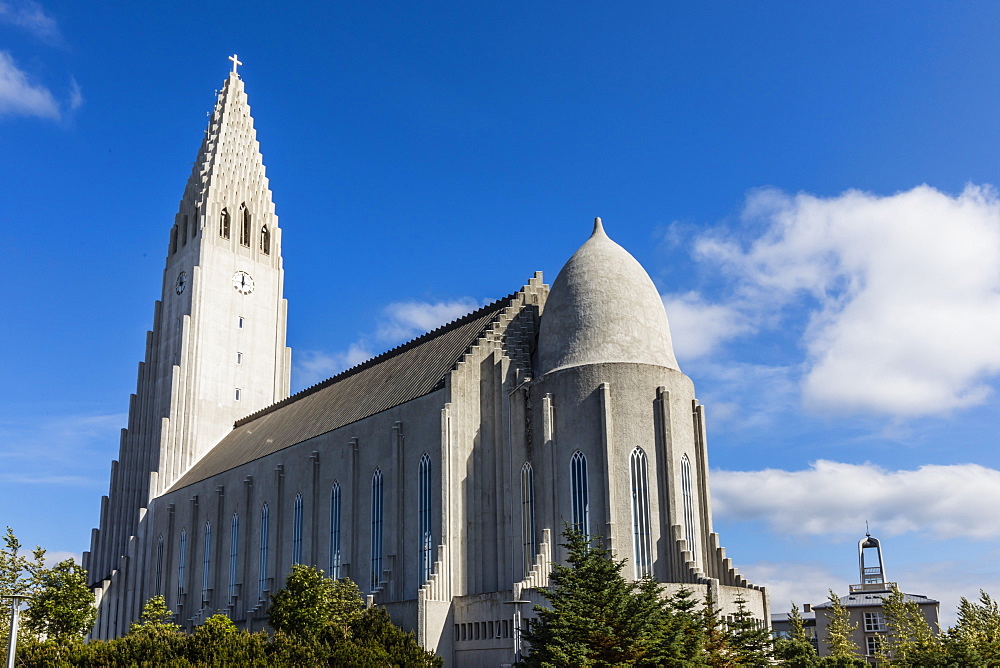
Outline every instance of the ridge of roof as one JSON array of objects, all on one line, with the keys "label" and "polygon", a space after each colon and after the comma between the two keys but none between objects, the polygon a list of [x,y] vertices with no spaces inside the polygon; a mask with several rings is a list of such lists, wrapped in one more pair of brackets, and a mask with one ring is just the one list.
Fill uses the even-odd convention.
[{"label": "ridge of roof", "polygon": [[390,349],[378,355],[345,370],[327,379],[320,381],[281,400],[237,420],[234,424],[234,429],[249,423],[288,404],[310,395],[379,363],[396,356],[430,339],[445,333],[479,317],[492,310],[498,311],[502,308],[509,306],[512,301],[521,291],[517,291],[487,304],[471,312]]}]

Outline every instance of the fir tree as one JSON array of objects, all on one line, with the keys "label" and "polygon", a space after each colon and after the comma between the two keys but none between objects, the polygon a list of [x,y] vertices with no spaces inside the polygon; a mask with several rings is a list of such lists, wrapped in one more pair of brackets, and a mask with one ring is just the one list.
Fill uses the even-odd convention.
[{"label": "fir tree", "polygon": [[883,610],[889,633],[882,637],[880,652],[880,658],[895,665],[908,666],[924,666],[947,665],[944,655],[944,647],[934,634],[918,605],[914,602],[905,600],[905,596],[894,583],[888,596],[883,598]]},{"label": "fir tree", "polygon": [[824,639],[829,651],[829,657],[836,659],[840,658],[853,659],[858,656],[858,648],[851,639],[851,635],[857,627],[856,623],[852,625],[849,620],[849,612],[832,589],[829,589],[829,607],[826,613],[828,619],[827,634]]},{"label": "fir tree", "polygon": [[756,667],[769,665],[772,652],[772,641],[770,632],[752,614],[747,608],[745,599],[740,595],[736,599],[737,609],[728,628],[730,652],[732,657],[738,666],[747,666]]},{"label": "fir tree", "polygon": [[774,655],[780,665],[792,668],[810,668],[815,665],[818,657],[814,646],[806,639],[804,621],[798,607],[793,600],[789,615],[790,636],[786,638],[778,638],[774,643]]},{"label": "fir tree", "polygon": [[552,607],[535,606],[537,617],[522,636],[531,648],[531,653],[521,662],[526,666],[634,665],[649,661],[656,655],[664,614],[663,602],[655,583],[630,583],[620,574],[625,560],[615,560],[609,550],[574,529],[567,528],[564,533],[568,565],[556,564],[550,577],[553,586],[540,589]]}]

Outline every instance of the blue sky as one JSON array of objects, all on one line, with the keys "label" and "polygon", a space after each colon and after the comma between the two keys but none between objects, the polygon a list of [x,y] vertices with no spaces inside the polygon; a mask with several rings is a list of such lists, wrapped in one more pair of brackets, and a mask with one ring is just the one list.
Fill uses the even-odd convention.
[{"label": "blue sky", "polygon": [[551,281],[600,215],[609,234],[642,261],[665,297],[679,360],[707,407],[716,527],[735,562],[751,579],[770,586],[776,611],[857,581],[856,546],[867,519],[886,550],[888,574],[906,590],[940,598],[948,620],[959,596],[976,596],[979,586],[1000,595],[1000,452],[997,448],[1000,356],[1000,232],[998,91],[1000,7],[992,3],[395,3],[301,3],[285,9],[263,3],[151,3],[0,0],[0,216],[5,254],[0,399],[0,519],[28,543],[75,555],[88,548],[156,300],[171,222],[231,53],[238,53],[282,228],[295,389],[520,287],[538,269]]}]

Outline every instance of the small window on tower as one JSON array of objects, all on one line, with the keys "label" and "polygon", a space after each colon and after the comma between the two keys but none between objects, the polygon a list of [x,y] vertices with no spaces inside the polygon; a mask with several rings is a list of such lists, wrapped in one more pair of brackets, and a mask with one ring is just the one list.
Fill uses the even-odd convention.
[{"label": "small window on tower", "polygon": [[184,215],[180,217],[182,221],[180,231],[179,237],[180,241],[180,247],[186,245],[188,234],[188,215]]},{"label": "small window on tower", "polygon": [[230,216],[227,210],[223,208],[220,218],[220,223],[219,232],[221,238],[230,239]]},{"label": "small window on tower", "polygon": [[245,322],[244,317],[240,316],[239,318],[238,316],[238,328],[240,329],[244,329],[244,324]]},{"label": "small window on tower", "polygon": [[270,251],[270,233],[266,225],[264,225],[261,230],[260,249],[263,254],[269,255]]},{"label": "small window on tower", "polygon": [[240,401],[241,397],[241,389],[236,387],[235,392],[235,399],[236,401]]},{"label": "small window on tower", "polygon": [[171,229],[170,240],[170,255],[176,253],[177,249],[177,235],[178,231],[176,226]]},{"label": "small window on tower", "polygon": [[241,352],[237,352],[237,356],[236,361],[237,365],[241,365],[243,361],[243,353]]},{"label": "small window on tower", "polygon": [[251,215],[248,209],[245,205],[241,205],[242,213],[242,221],[240,235],[240,244],[247,247],[250,247],[251,229]]},{"label": "small window on tower", "polygon": [[198,212],[197,208],[195,208],[190,220],[190,234],[191,238],[197,237],[198,226]]}]

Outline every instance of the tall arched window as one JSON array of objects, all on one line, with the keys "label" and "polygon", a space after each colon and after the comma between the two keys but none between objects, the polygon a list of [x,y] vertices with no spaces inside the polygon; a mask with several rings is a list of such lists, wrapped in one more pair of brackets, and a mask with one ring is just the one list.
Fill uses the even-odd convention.
[{"label": "tall arched window", "polygon": [[240,232],[240,244],[247,247],[251,246],[251,215],[248,208],[244,205],[241,206],[242,218]]},{"label": "tall arched window", "polygon": [[187,538],[186,529],[182,529],[180,534],[179,545],[178,574],[178,592],[183,593],[186,589],[186,583],[185,579],[186,573],[187,547]]},{"label": "tall arched window", "polygon": [[293,528],[292,555],[292,564],[298,564],[302,563],[302,542],[303,508],[303,501],[301,493],[298,493],[295,498],[294,505]]},{"label": "tall arched window", "polygon": [[571,458],[571,482],[572,524],[575,529],[586,535],[590,535],[589,518],[589,491],[588,474],[586,458],[581,451],[576,451]]},{"label": "tall arched window", "polygon": [[531,568],[534,558],[537,553],[537,547],[535,537],[534,499],[533,480],[533,471],[530,463],[526,462],[521,469],[521,504],[522,538],[523,576],[526,577]]},{"label": "tall arched window", "polygon": [[206,521],[204,533],[204,543],[202,579],[202,600],[207,602],[208,598],[211,580],[211,556],[212,530],[210,521]]},{"label": "tall arched window", "polygon": [[383,509],[383,481],[380,469],[376,469],[372,479],[371,502],[371,577],[370,588],[372,593],[378,590],[383,568],[383,539],[382,535]]},{"label": "tall arched window", "polygon": [[270,251],[270,233],[268,229],[267,225],[263,225],[261,230],[260,241],[260,250],[264,255],[269,255]]},{"label": "tall arched window", "polygon": [[231,598],[237,595],[237,578],[238,556],[239,524],[239,518],[238,513],[234,513],[231,526],[231,537],[229,567],[229,596]]},{"label": "tall arched window", "polygon": [[269,509],[266,503],[262,506],[261,513],[260,531],[259,540],[258,589],[258,599],[263,601],[267,587],[269,530]]},{"label": "tall arched window", "polygon": [[636,580],[652,574],[648,480],[648,464],[646,455],[641,448],[637,447],[631,452],[630,463],[634,549],[634,571]]},{"label": "tall arched window", "polygon": [[418,581],[420,585],[424,584],[433,572],[433,543],[431,521],[431,461],[429,455],[424,453],[421,458],[419,464],[418,498],[419,536],[419,572]]},{"label": "tall arched window", "polygon": [[222,239],[230,239],[230,215],[225,207],[221,212],[219,226],[219,234]]},{"label": "tall arched window", "polygon": [[155,586],[154,590],[156,594],[162,594],[161,588],[162,584],[163,552],[163,537],[161,533],[158,538],[156,550],[155,563],[155,575],[154,580]]},{"label": "tall arched window", "polygon": [[697,559],[697,536],[695,528],[692,485],[691,466],[688,456],[684,454],[681,460],[681,480],[686,540],[693,559]]},{"label": "tall arched window", "polygon": [[334,579],[340,579],[341,561],[341,490],[339,482],[335,482],[331,492],[330,548],[330,577]]}]

